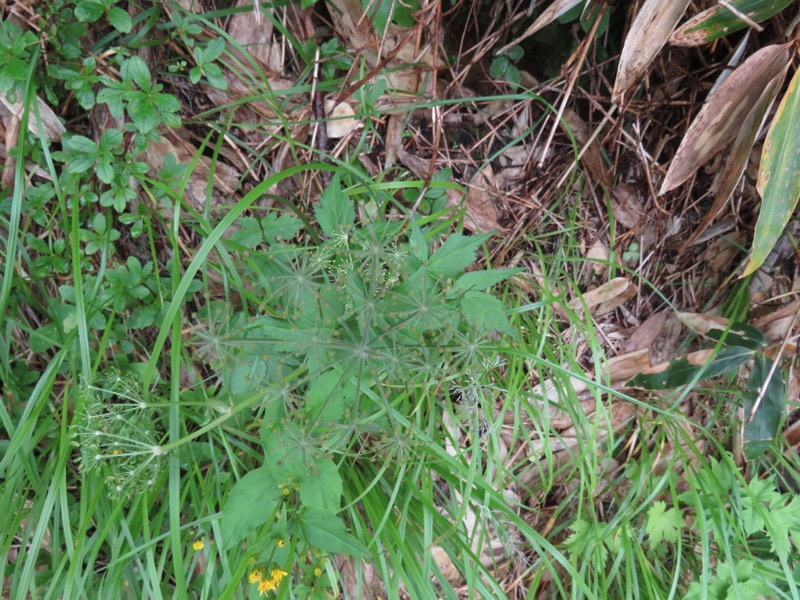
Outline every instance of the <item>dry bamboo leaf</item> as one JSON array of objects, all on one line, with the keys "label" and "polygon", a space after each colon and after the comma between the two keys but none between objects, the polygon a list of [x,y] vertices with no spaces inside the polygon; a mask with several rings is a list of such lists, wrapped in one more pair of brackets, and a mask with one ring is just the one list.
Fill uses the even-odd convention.
[{"label": "dry bamboo leaf", "polygon": [[688,326],[692,330],[701,335],[707,335],[711,330],[724,331],[729,323],[729,319],[712,315],[697,313],[677,313],[680,320]]},{"label": "dry bamboo leaf", "polygon": [[346,102],[337,103],[332,99],[326,99],[324,105],[327,118],[326,124],[327,136],[332,139],[338,139],[344,137],[359,125],[360,121],[354,118],[355,112],[351,105]]},{"label": "dry bamboo leaf", "polygon": [[584,0],[554,0],[552,4],[545,9],[532,25],[529,26],[522,35],[496,52],[497,55],[500,55],[554,21]]},{"label": "dry bamboo leaf", "polygon": [[604,273],[607,269],[610,256],[610,252],[606,244],[601,239],[597,239],[588,250],[585,255],[586,261],[590,263],[593,273],[598,275]]},{"label": "dry bamboo leaf", "polygon": [[607,368],[612,381],[627,381],[644,370],[652,367],[649,349],[643,347],[643,349],[618,356],[608,360]]},{"label": "dry bamboo leaf", "polygon": [[646,0],[639,11],[625,40],[622,52],[620,56],[618,71],[611,100],[618,103],[622,94],[642,76],[652,61],[664,45],[688,6],[689,0]]},{"label": "dry bamboo leaf", "polygon": [[726,145],[735,139],[744,121],[762,97],[762,93],[777,78],[782,79],[790,63],[792,42],[784,44],[768,46],[753,54],[709,97],[684,137],[664,179],[659,194],[663,194],[679,186]]},{"label": "dry bamboo leaf", "polygon": [[771,106],[774,101],[781,86],[783,78],[777,77],[768,83],[754,107],[750,112],[739,130],[728,157],[725,161],[715,198],[711,208],[689,238],[683,245],[684,249],[692,245],[697,238],[706,230],[722,209],[732,194],[747,166],[756,137]]},{"label": "dry bamboo leaf", "polygon": [[[179,163],[187,164],[191,163],[198,150],[190,143],[171,132],[170,139],[166,136],[162,136],[159,140],[148,144],[144,159],[147,164],[156,171],[162,168],[165,156],[171,153]],[[213,191],[211,195],[212,207],[216,208],[223,203],[228,201],[238,187],[241,174],[228,164],[221,162],[217,162],[214,168]],[[190,176],[186,186],[186,194],[198,210],[202,210],[206,202],[208,189],[208,183],[211,171],[211,159],[205,156],[200,156],[195,168]]]},{"label": "dry bamboo leaf", "polygon": [[[276,73],[281,72],[282,66],[280,51],[280,44],[273,41],[273,35],[274,25],[270,18],[258,19],[253,18],[253,12],[239,12],[232,15],[228,27],[228,34],[256,60],[261,64]],[[252,0],[238,0],[236,7],[253,6]],[[268,14],[275,9],[261,7],[261,10]],[[246,65],[248,61],[242,60],[241,64]]]},{"label": "dry bamboo leaf", "polygon": [[631,336],[624,348],[627,353],[642,349],[648,349],[652,362],[658,364],[666,360],[672,352],[682,329],[682,324],[674,313],[666,311],[662,311],[651,316],[641,324]]},{"label": "dry bamboo leaf", "polygon": [[628,280],[622,277],[618,277],[570,301],[569,306],[574,310],[579,310],[585,306],[591,313],[599,316],[610,312],[629,300],[637,293],[638,289]]},{"label": "dry bamboo leaf", "polygon": [[792,324],[795,314],[800,308],[800,300],[796,300],[789,304],[760,317],[752,322],[752,325],[764,333],[768,344],[773,344],[781,341],[788,335],[788,329]]},{"label": "dry bamboo leaf", "polygon": [[[66,130],[60,119],[46,103],[41,98],[37,96],[37,106],[43,129],[45,139],[51,142],[60,140],[62,135]],[[22,102],[10,102],[5,94],[0,94],[0,101],[5,108],[17,119],[21,119],[24,111]],[[32,107],[28,119],[28,131],[36,136],[41,137],[38,120]]]},{"label": "dry bamboo leaf", "polygon": [[630,187],[623,183],[620,183],[611,190],[612,194],[612,213],[617,221],[629,230],[634,230],[638,228],[646,214],[642,200],[639,194],[633,191]]}]

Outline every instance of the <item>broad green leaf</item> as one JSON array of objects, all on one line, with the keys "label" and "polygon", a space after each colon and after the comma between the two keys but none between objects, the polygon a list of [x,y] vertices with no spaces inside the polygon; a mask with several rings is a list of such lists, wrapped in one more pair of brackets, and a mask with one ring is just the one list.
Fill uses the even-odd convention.
[{"label": "broad green leaf", "polygon": [[367,549],[355,538],[349,534],[343,522],[334,512],[314,508],[310,508],[303,511],[300,517],[300,526],[307,542],[312,546],[326,552],[351,555],[357,557],[362,557],[368,554]]},{"label": "broad green leaf", "polygon": [[411,224],[411,233],[409,237],[409,243],[412,253],[423,263],[427,261],[429,257],[429,245],[424,235],[415,220]]},{"label": "broad green leaf", "polygon": [[795,74],[773,120],[764,145],[757,184],[757,188],[762,198],[762,203],[755,229],[752,252],[743,275],[749,275],[761,266],[778,240],[793,212],[800,196],[800,104],[800,69]]},{"label": "broad green leaf", "polygon": [[76,5],[74,12],[77,19],[82,22],[93,22],[98,20],[105,12],[105,8],[103,4],[95,0],[83,0]]},{"label": "broad green leaf", "polygon": [[221,530],[224,548],[228,549],[235,545],[272,517],[278,505],[278,501],[282,494],[279,486],[279,482],[275,480],[271,469],[266,466],[250,471],[235,484],[225,504],[221,524]]},{"label": "broad green leaf", "polygon": [[737,368],[753,357],[753,351],[747,348],[739,347],[729,347],[720,351],[715,358],[707,363],[708,352],[699,352],[670,361],[665,368],[639,374],[628,382],[629,386],[638,387],[654,390],[670,389],[691,383],[702,370],[701,379],[707,379],[727,373]]},{"label": "broad green leaf", "polygon": [[225,39],[222,37],[216,37],[210,41],[202,52],[202,62],[210,62],[219,58],[225,49]]},{"label": "broad green leaf", "polygon": [[458,233],[450,235],[441,246],[431,256],[427,267],[431,273],[445,277],[454,277],[463,272],[465,268],[475,262],[477,248],[492,235],[492,233],[477,235],[468,237]]},{"label": "broad green leaf", "polygon": [[122,76],[125,81],[132,81],[138,85],[142,90],[150,90],[152,81],[150,71],[143,59],[137,56],[133,56],[124,62],[121,68],[121,72]]},{"label": "broad green leaf", "polygon": [[[710,8],[698,14],[686,22],[673,33],[669,40],[672,45],[687,46],[696,46],[708,43],[714,40],[749,26],[746,22],[740,19],[736,14],[720,4],[716,4]],[[794,0],[729,0],[729,5],[748,17],[752,22],[759,22],[770,18],[788,6]]]},{"label": "broad green leaf", "polygon": [[462,290],[484,290],[514,275],[524,271],[524,268],[512,268],[508,269],[493,269],[474,271],[467,273],[459,278],[455,283],[455,287]]},{"label": "broad green leaf", "polygon": [[131,18],[127,12],[121,8],[115,6],[109,11],[108,16],[109,23],[118,31],[122,33],[129,33],[132,28],[132,22]]},{"label": "broad green leaf", "polygon": [[[755,358],[752,372],[748,384],[748,390],[745,397],[744,451],[747,458],[753,459],[763,455],[773,442],[778,433],[783,416],[785,412],[786,392],[781,370],[777,367],[767,383],[767,379],[772,363],[759,353]],[[754,414],[752,413],[760,391],[766,385],[763,397]]]},{"label": "broad green leaf", "polygon": [[72,135],[69,139],[65,140],[65,144],[69,150],[71,150],[86,154],[96,154],[98,150],[98,147],[96,143],[87,137],[80,135]]},{"label": "broad green leaf", "polygon": [[758,103],[763,91],[776,79],[782,79],[790,63],[792,43],[764,47],[752,55],[730,75],[720,87],[708,98],[686,133],[673,159],[658,194],[663,194],[679,186],[708,161],[736,138],[744,121]]},{"label": "broad green leaf", "polygon": [[333,238],[343,230],[352,227],[355,221],[355,215],[353,203],[342,193],[340,181],[337,174],[331,181],[322,193],[320,204],[315,210],[315,215],[322,230],[329,239]]},{"label": "broad green leaf", "polygon": [[306,407],[310,414],[314,417],[323,421],[334,422],[339,421],[344,414],[346,409],[353,406],[357,395],[356,385],[349,378],[341,382],[341,375],[335,371],[331,370],[316,378],[311,385],[306,395]]},{"label": "broad green leaf", "polygon": [[478,291],[467,291],[461,302],[461,307],[466,319],[488,330],[494,330],[515,337],[516,333],[507,319],[505,307],[499,299],[487,293]]},{"label": "broad green leaf", "polygon": [[335,463],[328,459],[320,459],[301,484],[299,494],[301,503],[308,508],[316,508],[336,512],[340,508],[342,492],[342,480]]},{"label": "broad green leaf", "polygon": [[757,328],[750,325],[733,322],[726,334],[725,330],[713,329],[707,333],[708,337],[716,341],[720,341],[724,339],[724,344],[728,346],[740,346],[755,351],[762,349],[766,344],[766,336]]}]

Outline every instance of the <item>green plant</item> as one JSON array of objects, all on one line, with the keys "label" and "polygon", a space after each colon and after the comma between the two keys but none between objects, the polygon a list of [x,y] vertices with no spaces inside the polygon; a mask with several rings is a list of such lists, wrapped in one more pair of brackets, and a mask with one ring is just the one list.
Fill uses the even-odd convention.
[{"label": "green plant", "polygon": [[496,79],[503,79],[513,84],[520,85],[520,72],[515,64],[521,59],[524,54],[524,50],[519,46],[515,46],[510,48],[504,53],[494,58],[490,68],[490,75]]},{"label": "green plant", "polygon": [[[242,219],[230,243],[256,249],[266,243],[269,249],[251,252],[248,277],[266,284],[261,314],[238,325],[226,336],[209,333],[197,339],[200,349],[219,367],[223,393],[235,405],[254,396],[262,397],[259,434],[264,463],[244,476],[233,489],[224,510],[222,533],[226,549],[247,537],[258,542],[253,547],[259,565],[277,565],[288,572],[305,553],[367,555],[366,543],[348,534],[341,516],[343,492],[359,464],[381,462],[385,472],[372,485],[403,471],[410,449],[426,439],[412,424],[418,416],[440,414],[441,408],[427,402],[433,389],[445,390],[491,357],[489,337],[493,331],[514,335],[501,301],[485,291],[518,271],[493,269],[464,272],[475,260],[475,252],[488,237],[453,234],[431,251],[433,231],[412,220],[356,223],[354,206],[335,175],[315,213],[324,241],[315,247],[297,247],[280,240],[274,231],[292,237],[302,224],[289,215]],[[350,488],[346,496],[356,499],[364,492]]]}]

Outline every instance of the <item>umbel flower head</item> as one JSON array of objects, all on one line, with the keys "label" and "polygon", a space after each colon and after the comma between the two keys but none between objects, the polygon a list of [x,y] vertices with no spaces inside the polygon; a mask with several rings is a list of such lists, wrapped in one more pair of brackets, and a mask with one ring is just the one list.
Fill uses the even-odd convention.
[{"label": "umbel flower head", "polygon": [[109,495],[118,498],[130,496],[150,489],[157,481],[162,465],[163,453],[157,439],[161,436],[154,424],[154,409],[144,401],[139,384],[131,377],[112,371],[92,383],[84,382],[81,392],[82,404],[72,426],[73,439],[81,450],[81,472],[94,472],[103,476]]}]

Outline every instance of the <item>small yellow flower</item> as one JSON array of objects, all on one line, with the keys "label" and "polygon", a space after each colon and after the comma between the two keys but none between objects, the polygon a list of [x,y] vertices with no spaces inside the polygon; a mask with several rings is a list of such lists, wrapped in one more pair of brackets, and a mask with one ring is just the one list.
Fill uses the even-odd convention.
[{"label": "small yellow flower", "polygon": [[259,569],[255,569],[250,573],[249,578],[249,582],[252,583],[258,583],[262,581],[263,576],[263,572]]},{"label": "small yellow flower", "polygon": [[266,593],[273,590],[277,587],[276,583],[272,580],[262,580],[258,586],[258,591],[260,595],[266,595]]},{"label": "small yellow flower", "polygon": [[279,568],[274,568],[276,569],[272,569],[271,574],[272,580],[278,583],[282,580],[282,578],[288,574],[288,573],[284,571]]},{"label": "small yellow flower", "polygon": [[283,548],[285,545],[285,540],[281,539],[278,539],[276,543],[277,547],[279,548]]},{"label": "small yellow flower", "polygon": [[314,570],[314,572],[315,576],[319,577],[321,576],[323,572],[321,568],[320,567],[316,567]]},{"label": "small yellow flower", "polygon": [[201,551],[204,547],[204,542],[201,540],[197,540],[192,544],[192,548],[196,551]]}]

